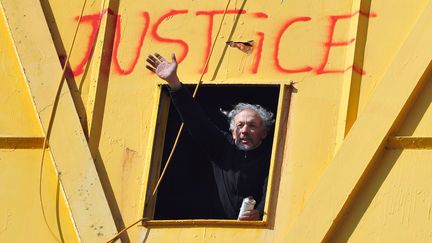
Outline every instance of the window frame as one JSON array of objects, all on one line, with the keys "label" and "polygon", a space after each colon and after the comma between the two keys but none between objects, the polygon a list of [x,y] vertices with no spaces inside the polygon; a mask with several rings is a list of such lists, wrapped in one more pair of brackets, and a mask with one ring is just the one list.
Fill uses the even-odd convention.
[{"label": "window frame", "polygon": [[152,194],[160,175],[166,127],[169,113],[170,97],[167,93],[162,91],[165,84],[158,84],[156,87],[156,97],[152,114],[153,114],[150,135],[150,140],[147,151],[151,151],[147,157],[143,175],[144,179],[141,196],[140,207],[140,212],[147,220],[142,222],[141,226],[150,227],[173,226],[218,226],[253,227],[267,227],[274,219],[276,207],[276,202],[279,186],[280,176],[280,169],[283,162],[284,150],[287,133],[287,126],[289,115],[291,96],[293,89],[293,85],[284,83],[270,84],[262,83],[258,84],[232,84],[238,86],[276,85],[279,90],[279,95],[277,103],[276,119],[274,127],[274,134],[272,146],[266,197],[265,202],[263,219],[259,221],[241,221],[233,219],[189,219],[155,220],[154,217],[157,195],[153,197]]}]

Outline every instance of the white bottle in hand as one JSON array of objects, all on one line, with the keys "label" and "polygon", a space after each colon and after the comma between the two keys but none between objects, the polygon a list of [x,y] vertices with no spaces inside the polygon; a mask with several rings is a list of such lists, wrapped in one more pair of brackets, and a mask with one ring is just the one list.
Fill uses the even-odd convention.
[{"label": "white bottle in hand", "polygon": [[242,203],[238,217],[238,220],[242,214],[243,215],[244,212],[251,210],[253,210],[256,203],[256,201],[251,197],[247,197],[243,199]]}]

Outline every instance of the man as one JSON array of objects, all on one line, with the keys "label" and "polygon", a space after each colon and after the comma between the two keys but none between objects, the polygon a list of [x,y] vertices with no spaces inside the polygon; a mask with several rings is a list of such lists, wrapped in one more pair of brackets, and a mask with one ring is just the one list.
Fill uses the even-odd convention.
[{"label": "man", "polygon": [[[195,101],[187,89],[183,87],[177,75],[177,63],[174,53],[170,64],[163,57],[156,53],[154,56],[149,55],[147,59],[148,64],[146,68],[153,72],[168,83],[173,104],[193,139],[198,142],[210,157],[220,202],[224,212],[224,218],[244,220],[261,220],[263,213],[266,193],[270,154],[269,147],[262,144],[267,135],[268,130],[274,122],[272,113],[257,105],[242,103],[237,104],[232,111],[226,114],[228,118],[230,127],[230,134],[225,133],[215,126],[204,113],[200,106]],[[256,209],[248,210],[239,216],[239,210],[243,200],[246,197],[255,199],[257,203]]]}]

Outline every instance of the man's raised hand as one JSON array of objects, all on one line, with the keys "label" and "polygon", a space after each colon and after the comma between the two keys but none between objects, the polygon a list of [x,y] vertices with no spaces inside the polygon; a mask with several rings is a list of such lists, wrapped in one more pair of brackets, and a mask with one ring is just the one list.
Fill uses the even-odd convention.
[{"label": "man's raised hand", "polygon": [[170,63],[163,58],[162,56],[157,53],[153,54],[155,55],[149,55],[147,59],[146,60],[148,64],[146,68],[168,83],[171,89],[178,89],[181,85],[177,75],[177,66],[178,66],[175,54],[172,54],[172,62]]}]

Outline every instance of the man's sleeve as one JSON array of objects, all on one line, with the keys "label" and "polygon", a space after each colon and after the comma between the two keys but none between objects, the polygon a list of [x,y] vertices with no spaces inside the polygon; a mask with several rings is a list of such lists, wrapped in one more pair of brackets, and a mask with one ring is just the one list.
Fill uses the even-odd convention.
[{"label": "man's sleeve", "polygon": [[174,105],[181,118],[184,123],[187,130],[188,130],[195,142],[199,144],[214,158],[219,155],[221,150],[221,146],[224,146],[227,142],[224,133],[218,129],[214,123],[209,120],[208,116],[204,112],[201,107],[194,99],[188,90],[183,86],[178,90],[170,90],[170,94]]}]

